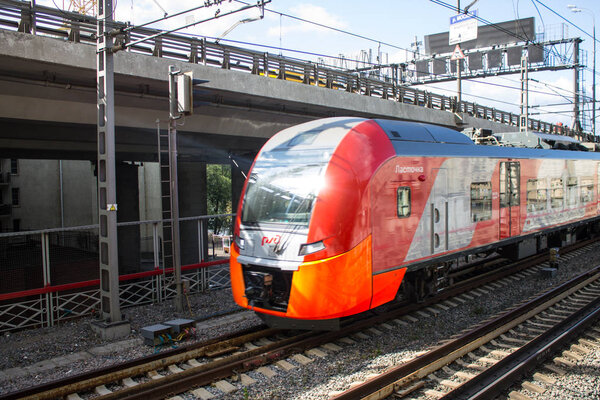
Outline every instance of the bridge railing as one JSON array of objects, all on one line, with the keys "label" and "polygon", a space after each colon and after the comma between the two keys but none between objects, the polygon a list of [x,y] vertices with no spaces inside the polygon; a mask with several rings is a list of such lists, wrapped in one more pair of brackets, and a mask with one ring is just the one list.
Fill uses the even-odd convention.
[{"label": "bridge railing", "polygon": [[[97,314],[100,309],[98,237],[98,225],[8,233],[0,233],[0,333],[32,327],[52,326],[68,319]],[[123,308],[164,301],[177,295],[173,268],[163,262],[162,239],[162,221],[151,221],[118,223],[120,284],[120,303]],[[180,230],[182,234],[182,278],[188,282],[189,294],[230,287],[228,258],[230,237],[203,235],[211,220],[218,218],[231,219],[234,214],[180,218]]]},{"label": "bridge railing", "polygon": [[[469,115],[512,126],[519,126],[519,115],[470,102],[463,101],[459,103],[456,98],[436,94],[406,86],[397,81],[393,82],[374,79],[358,73],[316,63],[222,44],[209,41],[205,38],[180,34],[168,34],[129,47],[128,51],[233,70],[311,85],[390,100],[407,104]],[[96,44],[96,18],[75,13],[37,5],[33,8],[29,2],[12,0],[0,0],[0,28],[53,37],[60,39],[92,44]],[[529,118],[529,129],[542,132],[574,136],[584,140],[596,140],[593,136],[561,126]],[[125,33],[117,38],[116,42],[130,43],[160,32],[160,30],[145,28],[136,28],[129,30],[127,24],[115,22],[115,28],[122,29]]]}]

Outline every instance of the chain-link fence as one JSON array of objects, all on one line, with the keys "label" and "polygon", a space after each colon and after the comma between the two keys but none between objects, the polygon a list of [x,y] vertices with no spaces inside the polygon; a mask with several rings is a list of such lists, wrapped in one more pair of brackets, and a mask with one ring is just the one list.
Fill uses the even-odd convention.
[{"label": "chain-link fence", "polygon": [[[98,225],[11,233],[0,233],[0,326],[0,332],[15,330],[36,326],[51,326],[60,321],[95,313],[100,310],[98,249]],[[118,235],[121,308],[163,301],[176,295],[173,269],[165,267],[162,245],[163,229],[161,221],[118,223]],[[214,218],[233,217],[229,215],[189,217],[180,219],[182,259],[182,278],[188,281],[190,294],[230,286],[228,255],[230,236],[216,236],[207,230],[209,220]]]}]

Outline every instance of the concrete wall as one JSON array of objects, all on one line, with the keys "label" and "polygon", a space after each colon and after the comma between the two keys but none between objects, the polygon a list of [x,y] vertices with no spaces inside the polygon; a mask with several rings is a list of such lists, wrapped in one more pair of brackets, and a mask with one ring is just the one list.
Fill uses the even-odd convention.
[{"label": "concrete wall", "polygon": [[[117,218],[117,222],[134,222],[140,220],[139,206],[138,179],[138,166],[134,164],[124,163],[118,163],[116,167],[116,174],[117,186],[116,184],[118,209]],[[140,260],[141,256],[140,247],[140,227],[136,225],[131,226],[124,226],[118,227],[119,267],[119,273],[126,274],[140,272]]]},{"label": "concrete wall", "polygon": [[88,225],[96,223],[98,218],[97,213],[97,186],[93,171],[93,167],[90,162],[86,161],[62,160],[63,183],[64,213],[64,225],[69,226]]},{"label": "concrete wall", "polygon": [[[198,162],[186,162],[178,161],[178,172],[179,200],[179,211],[180,218],[207,214],[207,176],[206,163]],[[182,265],[190,264],[199,262],[199,249],[198,226],[197,221],[187,222],[185,221],[180,223],[181,261]],[[203,231],[204,239],[204,258],[208,256],[207,240],[208,236],[207,229],[207,225],[205,222]]]},{"label": "concrete wall", "polygon": [[6,212],[4,205],[10,205],[11,201],[10,194],[10,184],[6,182],[10,167],[10,159],[0,159],[0,205],[2,205],[2,209],[0,211],[0,233],[3,232],[10,231],[12,228],[12,221],[10,217],[10,213]]},{"label": "concrete wall", "polygon": [[[153,163],[147,162],[141,164],[138,169],[139,193],[139,210],[140,220],[144,221],[153,220],[159,220],[162,218],[160,184],[160,169],[158,163]],[[142,238],[141,243],[141,249],[142,253],[147,255],[146,258],[149,258],[153,251],[153,224],[143,224],[140,229]],[[159,236],[162,237],[162,229],[158,229]]]},{"label": "concrete wall", "polygon": [[[20,219],[21,230],[27,230],[53,228],[64,226],[74,226],[94,224],[97,220],[96,201],[96,181],[89,161],[62,161],[62,188],[60,179],[61,169],[61,160],[34,160],[20,159],[18,174],[11,176],[10,188],[19,188],[19,206],[13,206],[12,213],[12,219]],[[9,198],[4,202],[10,202],[11,191],[8,190]],[[61,209],[61,190],[64,203]]]}]

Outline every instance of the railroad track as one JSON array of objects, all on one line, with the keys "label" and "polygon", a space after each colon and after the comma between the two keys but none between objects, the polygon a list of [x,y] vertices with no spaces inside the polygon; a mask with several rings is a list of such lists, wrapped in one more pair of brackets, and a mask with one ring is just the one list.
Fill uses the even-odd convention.
[{"label": "railroad track", "polygon": [[[374,331],[390,329],[389,320],[402,325],[414,318],[410,316],[426,310],[431,313],[443,312],[444,308],[458,302],[465,302],[460,296],[473,297],[511,284],[515,274],[531,274],[538,270],[537,265],[545,260],[548,256],[537,256],[520,262],[500,271],[487,272],[478,278],[469,278],[442,293],[437,297],[419,304],[412,304],[358,321],[349,320],[341,331],[318,333],[310,332],[296,333],[270,329],[263,327],[188,347],[169,351],[134,361],[6,395],[0,399],[19,398],[34,398],[38,399],[64,397],[75,399],[93,394],[95,398],[108,399],[143,399],[163,398],[195,388],[197,397],[208,397],[201,387],[221,382],[223,392],[228,389],[226,379],[234,376],[240,380],[248,382],[249,378],[244,372],[277,362],[279,367],[284,369],[294,367],[282,359],[293,356],[298,365],[312,360],[306,356],[322,357],[326,351],[338,351],[343,343],[351,344],[350,335],[361,336],[361,331],[368,330]],[[574,247],[583,247],[585,242]]]},{"label": "railroad track", "polygon": [[[548,357],[559,350],[600,318],[600,266],[589,271],[479,326],[401,366],[395,367],[365,382],[357,383],[350,389],[332,398],[336,400],[357,399],[382,399],[392,396],[396,398],[425,395],[431,398],[446,399],[490,399],[500,394],[526,373],[544,363]],[[546,368],[555,372],[561,368],[553,364],[547,364]],[[571,361],[558,358],[556,362],[566,364]],[[579,356],[571,354],[572,359]]]}]

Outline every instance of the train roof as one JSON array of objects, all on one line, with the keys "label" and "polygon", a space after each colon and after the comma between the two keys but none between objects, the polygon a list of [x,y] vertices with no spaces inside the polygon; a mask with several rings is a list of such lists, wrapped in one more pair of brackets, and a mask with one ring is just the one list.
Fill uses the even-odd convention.
[{"label": "train roof", "polygon": [[[477,145],[467,136],[460,132],[447,128],[429,124],[414,122],[374,119],[391,140],[397,155],[426,156],[446,156],[477,157],[539,159],[589,159],[600,160],[600,154],[591,152],[562,150],[553,149],[549,150],[530,148],[523,148],[487,145]],[[541,134],[551,138],[556,135]]]},{"label": "train roof", "polygon": [[367,121],[372,121],[378,124],[388,137],[398,155],[408,156],[455,157],[470,157],[536,159],[587,159],[600,160],[600,153],[551,149],[543,149],[512,147],[488,145],[477,145],[466,135],[452,129],[425,123],[379,119],[369,119],[353,117],[334,117],[315,120],[291,127],[283,130],[271,138],[264,146],[259,157],[264,159],[285,157],[285,153],[289,151],[301,151],[307,154],[317,149],[324,151],[325,156],[335,149],[345,135],[358,125]]}]

